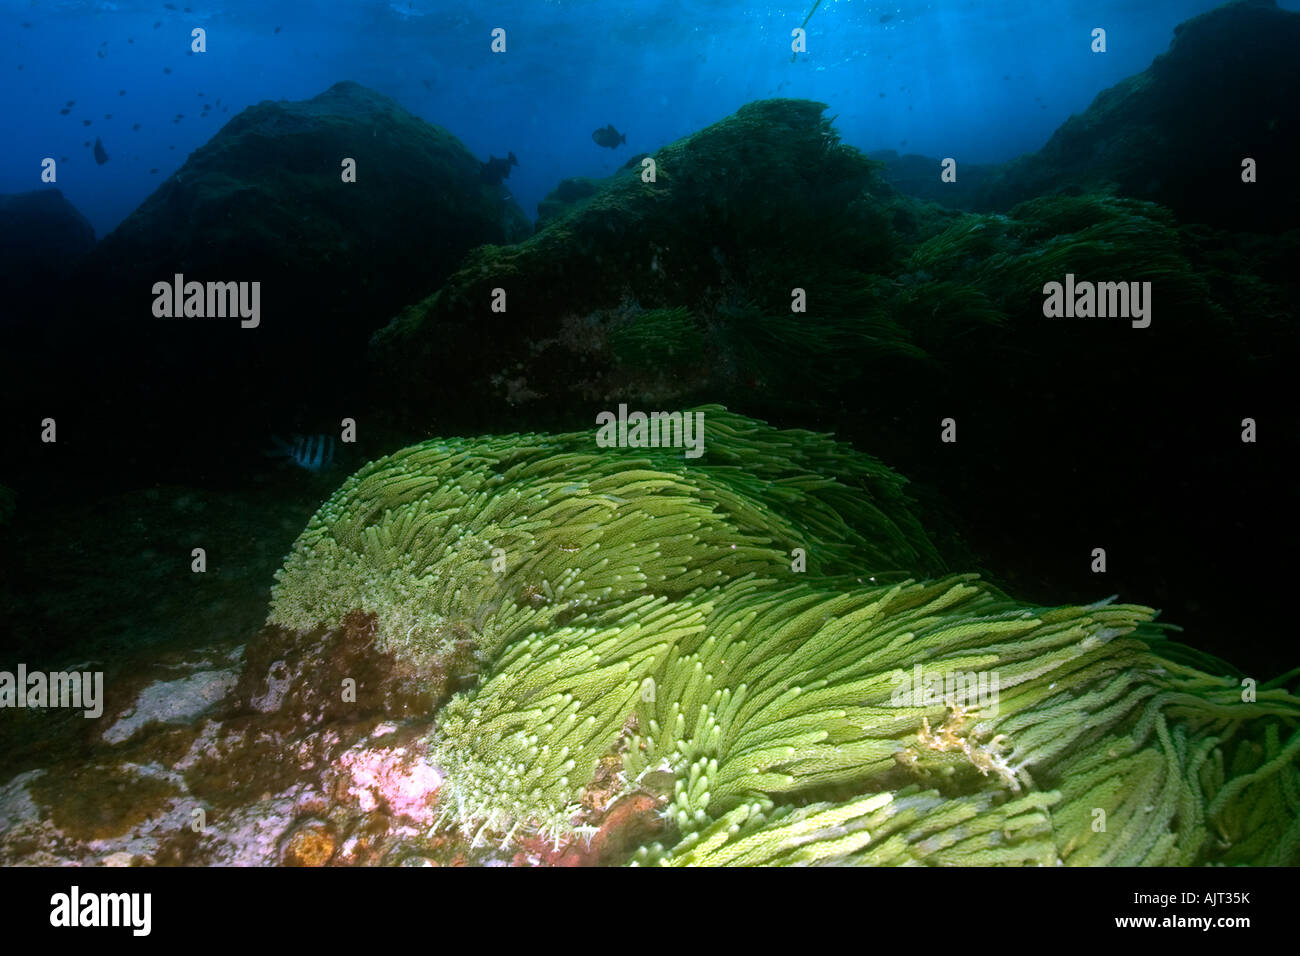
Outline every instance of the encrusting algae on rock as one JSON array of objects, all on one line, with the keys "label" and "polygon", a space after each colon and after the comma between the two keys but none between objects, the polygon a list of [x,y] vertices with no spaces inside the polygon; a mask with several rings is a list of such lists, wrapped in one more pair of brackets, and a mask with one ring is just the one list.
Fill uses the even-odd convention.
[{"label": "encrusting algae on rock", "polygon": [[[475,844],[578,846],[599,836],[616,808],[634,799],[658,824],[622,860],[645,864],[1090,864],[1295,863],[1300,855],[1300,700],[1274,681],[1246,703],[1239,680],[1215,674],[1224,667],[1168,640],[1150,608],[1109,602],[1056,608],[1019,603],[971,574],[945,574],[896,473],[825,435],[776,428],[708,405],[704,458],[686,462],[678,449],[596,449],[593,432],[428,441],[369,464],[351,477],[311,520],[278,576],[269,623],[297,629],[334,628],[351,611],[374,615],[378,647],[424,668],[471,647],[480,679],[439,711],[430,757],[445,778],[438,796],[441,825]],[[903,692],[918,672],[950,693]],[[952,694],[978,674],[991,695]]]}]

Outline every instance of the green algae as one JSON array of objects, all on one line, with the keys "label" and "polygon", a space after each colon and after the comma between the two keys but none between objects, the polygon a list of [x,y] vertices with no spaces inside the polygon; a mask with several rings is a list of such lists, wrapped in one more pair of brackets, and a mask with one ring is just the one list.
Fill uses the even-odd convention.
[{"label": "green algae", "polygon": [[[382,647],[413,660],[436,661],[452,639],[471,635],[483,663],[480,686],[456,695],[438,714],[432,757],[444,773],[442,821],[476,843],[541,835],[558,843],[589,832],[593,790],[644,794],[643,781],[668,779],[660,808],[671,829],[633,854],[639,863],[1042,863],[1093,864],[1288,863],[1295,859],[1300,701],[1279,686],[1261,689],[1253,702],[1204,655],[1175,653],[1150,607],[1109,603],[1047,608],[1017,601],[970,574],[945,576],[897,477],[880,463],[822,435],[781,430],[708,406],[706,456],[694,464],[668,449],[594,449],[593,433],[428,441],[367,466],[347,481],[310,523],[277,579],[270,622],[296,628],[331,626],[351,607],[375,614]],[[996,673],[999,683],[994,699],[896,698],[897,688],[918,667],[941,676]],[[806,571],[793,558],[796,547],[806,550]]]}]

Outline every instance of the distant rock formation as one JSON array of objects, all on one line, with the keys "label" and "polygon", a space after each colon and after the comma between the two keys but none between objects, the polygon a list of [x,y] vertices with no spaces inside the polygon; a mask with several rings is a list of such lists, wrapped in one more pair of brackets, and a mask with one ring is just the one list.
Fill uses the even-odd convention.
[{"label": "distant rock formation", "polygon": [[[133,312],[123,318],[149,317],[150,295],[138,283],[168,279],[177,271],[198,280],[261,280],[267,297],[262,310],[279,329],[307,326],[320,335],[320,315],[302,315],[307,305],[344,317],[351,327],[382,321],[386,313],[437,286],[476,244],[510,242],[531,232],[522,211],[479,182],[479,161],[455,136],[407,112],[393,100],[352,82],[340,82],[310,101],[265,101],[238,114],[101,243],[93,265],[109,273],[131,276]],[[344,181],[344,160],[356,161],[355,183]]]},{"label": "distant rock formation", "polygon": [[[1089,191],[1113,184],[1120,195],[1156,201],[1173,210],[1180,219],[1254,231],[1292,228],[1300,218],[1300,186],[1289,169],[1300,143],[1295,104],[1300,98],[1300,14],[1279,9],[1273,0],[1237,0],[1178,25],[1169,52],[1157,57],[1148,69],[1100,93],[1086,111],[1067,120],[1041,150],[1005,164],[973,204],[979,210],[1005,209],[1020,201],[1069,188]],[[1248,157],[1258,163],[1258,182],[1242,183],[1242,162]]]},{"label": "distant rock formation", "polygon": [[[79,412],[138,422],[138,427],[112,438],[114,446],[140,441],[141,461],[192,473],[195,467],[261,468],[260,447],[272,431],[333,428],[364,387],[364,365],[356,363],[370,334],[402,306],[436,289],[469,250],[483,243],[507,243],[531,233],[531,225],[513,200],[479,181],[480,160],[450,133],[413,115],[385,95],[344,81],[309,101],[265,101],[238,114],[96,247],[58,304],[64,313],[54,327],[77,338],[81,346],[35,380],[33,413],[58,397],[72,396]],[[157,317],[154,283],[171,283],[177,274],[187,282],[258,284],[260,320],[255,328],[241,328],[239,317]],[[158,396],[186,394],[186,402],[164,408]],[[77,431],[102,436],[115,431],[86,424]],[[355,161],[355,182],[345,179],[349,160]],[[85,447],[89,460],[107,451]],[[315,420],[327,406],[329,419]],[[207,435],[194,435],[197,422]]]}]

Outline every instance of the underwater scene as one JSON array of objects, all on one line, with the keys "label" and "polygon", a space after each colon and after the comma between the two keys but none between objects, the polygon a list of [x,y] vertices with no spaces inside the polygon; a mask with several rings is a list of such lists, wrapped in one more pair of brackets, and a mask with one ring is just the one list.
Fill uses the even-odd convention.
[{"label": "underwater scene", "polygon": [[0,0],[0,82],[6,116],[0,187],[0,863],[6,867],[433,866],[1294,866],[1300,863],[1300,653],[1293,637],[1300,283],[1300,1],[716,0],[446,2],[442,0]]}]

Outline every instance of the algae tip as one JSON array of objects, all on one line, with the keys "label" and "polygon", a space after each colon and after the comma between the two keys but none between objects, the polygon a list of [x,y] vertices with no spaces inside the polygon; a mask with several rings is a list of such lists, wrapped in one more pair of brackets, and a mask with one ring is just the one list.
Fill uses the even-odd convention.
[{"label": "algae tip", "polygon": [[[820,4],[821,0],[815,0],[814,4],[802,23],[799,29],[803,29],[811,18]],[[797,52],[792,53],[792,63],[796,62],[797,58]]]}]

